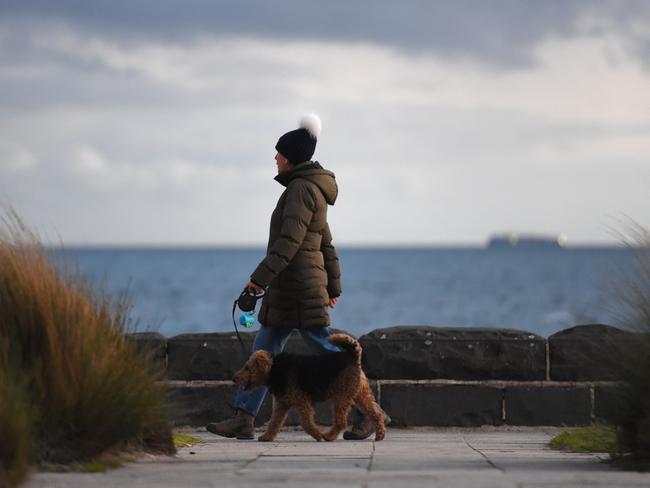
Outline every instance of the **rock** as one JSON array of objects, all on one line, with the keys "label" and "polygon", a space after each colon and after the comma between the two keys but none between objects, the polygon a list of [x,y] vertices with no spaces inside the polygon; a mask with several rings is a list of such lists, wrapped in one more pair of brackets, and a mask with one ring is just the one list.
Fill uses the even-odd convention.
[{"label": "rock", "polygon": [[[256,332],[240,332],[245,348],[245,352],[241,346],[234,331],[230,333],[184,334],[169,338],[167,347],[168,361],[167,378],[174,380],[231,380],[233,375],[248,359]],[[297,331],[292,331],[284,350],[292,353],[307,354],[314,354]],[[339,332],[335,329],[331,329],[332,333]]]},{"label": "rock", "polygon": [[181,386],[171,386],[167,388],[167,397],[169,414],[171,423],[176,426],[189,426],[198,427],[203,426],[210,422],[220,421],[232,417],[235,411],[231,408],[233,402],[236,389],[234,385],[185,385]]},{"label": "rock", "polygon": [[626,417],[628,418],[632,417],[629,411],[630,402],[626,399],[626,389],[621,386],[608,385],[594,387],[594,413],[596,420],[603,422],[612,424],[623,423]]},{"label": "rock", "polygon": [[554,334],[548,338],[549,347],[550,379],[558,381],[611,380],[616,379],[621,365],[621,359],[625,356],[625,352],[635,340],[635,334],[611,326],[599,324],[591,325],[578,325]]},{"label": "rock", "polygon": [[505,392],[505,408],[506,414],[505,423],[511,425],[525,425],[529,426],[542,425],[550,426],[563,425],[569,426],[586,425],[591,424],[591,395],[588,387],[545,387],[524,386],[520,387],[506,387]]},{"label": "rock", "polygon": [[509,329],[474,328],[454,328],[423,326],[399,326],[375,330],[361,337],[360,341],[364,349],[364,369],[369,377],[380,379],[406,379],[509,380],[544,380],[546,368],[545,339],[529,332]]},{"label": "rock", "polygon": [[127,334],[125,337],[134,347],[139,354],[149,357],[152,361],[155,367],[159,368],[161,372],[165,371],[167,363],[167,340],[162,334],[155,332],[141,332],[137,333]]},{"label": "rock", "polygon": [[[174,380],[231,380],[233,375],[245,362],[249,355],[242,350],[241,346],[234,333],[183,334],[168,339],[168,357],[167,378]],[[240,333],[246,349],[250,351],[255,333]]]},{"label": "rock", "polygon": [[463,426],[500,425],[502,421],[502,390],[496,387],[472,385],[393,384],[383,384],[381,388],[381,406],[392,418],[392,426]]}]

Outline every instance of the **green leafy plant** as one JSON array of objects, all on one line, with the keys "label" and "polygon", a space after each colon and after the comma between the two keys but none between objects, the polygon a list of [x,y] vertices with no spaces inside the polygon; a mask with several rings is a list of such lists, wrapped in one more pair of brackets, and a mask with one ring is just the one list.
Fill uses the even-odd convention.
[{"label": "green leafy plant", "polygon": [[177,448],[185,447],[189,447],[200,444],[204,444],[206,442],[199,438],[186,434],[178,432],[173,432],[173,438],[174,446]]},{"label": "green leafy plant", "polygon": [[568,429],[553,438],[550,443],[551,448],[561,449],[573,452],[595,452],[612,453],[616,451],[616,429],[610,426],[600,425]]}]

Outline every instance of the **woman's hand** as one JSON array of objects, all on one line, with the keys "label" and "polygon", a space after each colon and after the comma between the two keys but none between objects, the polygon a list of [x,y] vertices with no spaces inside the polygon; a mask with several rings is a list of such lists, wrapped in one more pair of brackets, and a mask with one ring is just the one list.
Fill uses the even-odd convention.
[{"label": "woman's hand", "polygon": [[338,300],[338,297],[334,297],[329,299],[329,306],[330,308],[334,308]]},{"label": "woman's hand", "polygon": [[245,286],[244,288],[247,290],[253,291],[256,295],[263,293],[264,289],[253,282],[249,281]]}]

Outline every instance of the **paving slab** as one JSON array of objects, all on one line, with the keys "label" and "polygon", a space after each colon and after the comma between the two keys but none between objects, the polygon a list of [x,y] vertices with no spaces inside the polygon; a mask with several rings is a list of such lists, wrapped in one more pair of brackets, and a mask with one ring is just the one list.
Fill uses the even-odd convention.
[{"label": "paving slab", "polygon": [[617,470],[602,462],[606,455],[567,453],[548,449],[548,441],[558,431],[550,429],[513,428],[467,429],[391,429],[383,442],[359,441],[316,442],[301,431],[283,431],[274,442],[241,441],[217,437],[205,432],[190,432],[205,440],[206,444],[180,449],[176,456],[145,456],[136,462],[106,473],[34,473],[25,487],[30,488],[58,488],[71,487],[106,488],[129,487],[298,487],[302,486],[379,488],[384,487],[497,487],[501,488],[600,487],[650,487],[650,473],[625,472]]}]

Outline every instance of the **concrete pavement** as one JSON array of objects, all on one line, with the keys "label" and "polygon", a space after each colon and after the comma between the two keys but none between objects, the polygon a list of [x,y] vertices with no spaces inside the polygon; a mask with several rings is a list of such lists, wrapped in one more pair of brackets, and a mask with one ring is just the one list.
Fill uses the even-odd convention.
[{"label": "concrete pavement", "polygon": [[137,462],[106,473],[94,474],[72,473],[35,473],[27,484],[27,488],[90,487],[94,488],[127,487],[300,487],[304,486],[377,488],[384,487],[510,487],[515,488],[538,487],[650,487],[650,473],[622,472],[601,462],[606,455],[564,453],[548,449],[548,442],[557,430],[513,430],[493,429],[487,430],[389,429],[383,442],[362,441],[356,442],[339,440],[332,443],[316,442],[301,431],[282,431],[274,443],[225,439],[206,433],[187,432],[206,440],[206,444],[180,449],[176,457],[146,457]]}]

